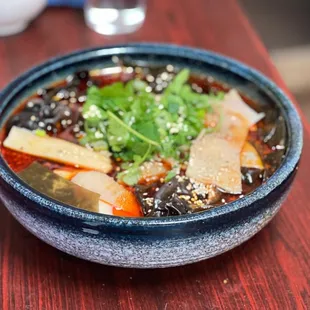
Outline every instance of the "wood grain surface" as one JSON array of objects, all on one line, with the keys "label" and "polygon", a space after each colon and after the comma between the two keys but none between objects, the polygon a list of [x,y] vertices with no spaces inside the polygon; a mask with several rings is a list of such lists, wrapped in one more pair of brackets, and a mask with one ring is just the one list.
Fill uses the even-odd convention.
[{"label": "wood grain surface", "polygon": [[[310,192],[309,188],[310,154],[310,131],[308,123],[304,122],[305,132],[303,156],[298,175],[290,195],[277,216],[269,225],[248,242],[225,254],[207,261],[183,267],[161,270],[136,270],[113,268],[87,262],[67,255],[43,243],[28,232],[0,205],[0,309],[69,310],[130,309],[160,309],[164,310],[181,309],[310,309]],[[60,55],[80,48],[125,42],[145,41],[169,42],[210,49],[234,57],[260,70],[285,89],[284,85],[271,62],[265,49],[243,13],[234,0],[154,0],[148,2],[147,18],[143,28],[131,35],[110,37],[103,37],[86,28],[81,11],[68,9],[47,9],[24,33],[0,40],[0,88],[20,73],[34,65],[56,55]]]}]

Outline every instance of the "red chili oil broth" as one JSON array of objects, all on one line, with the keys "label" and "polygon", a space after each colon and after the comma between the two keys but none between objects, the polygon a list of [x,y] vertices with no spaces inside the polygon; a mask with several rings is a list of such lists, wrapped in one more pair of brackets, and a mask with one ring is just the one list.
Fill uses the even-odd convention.
[{"label": "red chili oil broth", "polygon": [[[277,150],[274,144],[263,142],[266,135],[266,127],[265,120],[263,120],[250,128],[247,140],[254,145],[261,157],[265,167],[265,171],[259,171],[255,169],[250,169],[242,168],[243,177],[242,184],[243,191],[241,195],[233,195],[225,193],[221,193],[221,199],[211,206],[218,206],[235,200],[253,191],[278,168],[286,150]],[[37,161],[52,170],[57,168],[66,167],[65,165],[46,160],[18,152],[5,148],[2,143],[8,132],[6,125],[0,133],[1,142],[1,152],[3,157],[11,169],[15,172],[19,172],[26,168],[35,161]],[[156,77],[157,74],[165,72],[165,68],[153,69],[155,70],[144,68],[140,69],[135,68],[129,72],[122,70],[120,74],[98,75],[90,77],[91,84],[101,87],[111,84],[118,81],[126,82],[137,76],[146,80],[148,75],[152,75]],[[194,88],[200,88],[203,93],[215,93],[219,91],[227,92],[229,87],[204,76],[190,75],[189,83]],[[72,127],[76,124],[72,124],[72,126],[65,129],[55,135],[51,135],[76,143],[78,142],[76,137],[72,131]],[[145,197],[153,197],[157,189],[164,183],[157,181],[147,187],[144,194]],[[18,106],[12,115],[16,115],[22,112],[29,101],[35,98],[40,98],[40,95],[36,94],[26,100]],[[264,111],[258,103],[252,101],[248,98],[242,96],[243,100],[252,107],[267,114],[268,110]],[[50,85],[49,89],[60,87],[66,88],[69,84],[68,80],[64,80]],[[283,123],[280,114],[273,120],[274,124],[269,124],[269,127],[276,126],[280,122],[281,131],[283,136]],[[77,93],[77,98],[80,94],[84,95],[88,86],[86,82],[81,81],[81,85],[77,86],[81,93]],[[120,163],[113,159],[113,169],[108,175],[115,177]],[[80,110],[83,103],[77,102],[71,104],[76,111]],[[150,82],[149,85],[156,90],[156,82]],[[198,208],[193,211],[200,211],[204,208]]]}]

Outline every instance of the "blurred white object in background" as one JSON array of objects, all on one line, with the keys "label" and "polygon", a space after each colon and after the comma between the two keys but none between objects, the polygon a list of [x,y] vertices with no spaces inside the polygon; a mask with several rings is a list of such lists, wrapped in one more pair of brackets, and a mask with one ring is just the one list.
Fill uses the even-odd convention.
[{"label": "blurred white object in background", "polygon": [[12,35],[18,33],[22,31],[27,27],[31,20],[35,18],[45,7],[47,4],[47,0],[0,0],[0,36],[5,36]]},{"label": "blurred white object in background", "polygon": [[84,14],[86,23],[90,28],[99,33],[105,35],[113,35],[129,33],[136,31],[141,27],[144,21],[146,12],[146,0],[86,0],[84,10]]}]

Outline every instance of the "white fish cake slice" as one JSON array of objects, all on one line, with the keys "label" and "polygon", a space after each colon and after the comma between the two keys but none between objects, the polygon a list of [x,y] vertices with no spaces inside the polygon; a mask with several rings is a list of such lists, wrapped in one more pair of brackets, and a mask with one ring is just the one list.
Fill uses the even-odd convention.
[{"label": "white fish cake slice", "polygon": [[[122,210],[129,213],[133,216],[140,216],[140,207],[134,193],[128,190],[123,186],[117,182],[111,177],[105,174],[95,171],[87,171],[85,172],[79,172],[71,181],[76,184],[91,191],[100,195],[99,208],[100,212],[110,214],[112,207],[117,210]],[[112,213],[115,215],[115,209]]]},{"label": "white fish cake slice", "polygon": [[194,142],[191,149],[191,153],[188,167],[186,172],[187,176],[205,184],[212,184],[227,192],[234,194],[238,194],[242,192],[240,162],[240,149],[233,144],[216,134],[206,134],[198,141]]},{"label": "white fish cake slice", "polygon": [[[222,103],[224,113],[222,125],[220,131],[216,133],[206,134],[201,134],[196,140],[191,147],[189,163],[186,174],[190,177],[207,185],[210,184],[214,185],[226,192],[233,194],[240,194],[242,191],[241,168],[241,153],[246,140],[249,128],[264,117],[264,113],[258,113],[246,104],[242,99],[236,90],[233,89],[226,94]],[[253,149],[247,148],[247,156],[242,157],[243,161],[247,164],[250,164],[251,154],[253,155]]]},{"label": "white fish cake slice", "polygon": [[200,135],[193,144],[190,151],[190,157],[188,167],[186,173],[187,176],[207,185],[211,184],[216,186],[226,192],[233,194],[238,194],[242,192],[242,187],[240,163],[240,156],[241,150],[245,142],[248,132],[249,123],[242,115],[235,113],[225,112],[224,117],[223,125],[220,132]]},{"label": "white fish cake slice", "polygon": [[264,118],[265,114],[263,113],[258,113],[243,101],[243,100],[239,94],[236,89],[232,89],[226,94],[225,95],[222,104],[225,110],[240,114],[249,122],[249,126],[251,126],[255,124],[263,118]]}]

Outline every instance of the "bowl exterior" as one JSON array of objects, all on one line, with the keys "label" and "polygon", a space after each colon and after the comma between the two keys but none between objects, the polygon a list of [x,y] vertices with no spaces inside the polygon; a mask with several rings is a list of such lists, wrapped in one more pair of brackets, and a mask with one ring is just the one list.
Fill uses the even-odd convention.
[{"label": "bowl exterior", "polygon": [[126,226],[116,227],[109,227],[99,222],[91,222],[80,220],[71,220],[63,216],[59,217],[54,214],[49,214],[43,211],[41,206],[27,199],[2,182],[0,186],[0,197],[4,204],[11,213],[26,229],[45,242],[62,251],[80,258],[107,265],[136,268],[162,268],[183,265],[203,260],[223,253],[237,246],[250,238],[263,228],[276,214],[287,195],[291,184],[294,178],[294,173],[279,188],[254,204],[251,216],[243,212],[239,212],[208,221],[200,221],[179,225],[170,225],[157,227],[141,226],[138,231],[128,221]]}]

